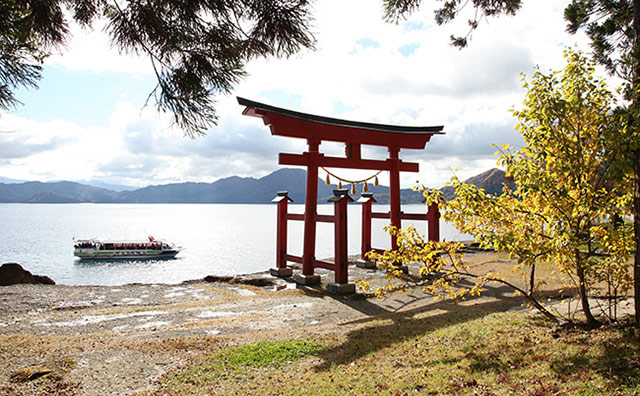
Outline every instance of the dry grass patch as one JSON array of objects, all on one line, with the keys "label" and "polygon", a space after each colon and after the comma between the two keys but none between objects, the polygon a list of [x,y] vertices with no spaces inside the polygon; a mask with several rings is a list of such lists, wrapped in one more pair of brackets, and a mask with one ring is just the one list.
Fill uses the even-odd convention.
[{"label": "dry grass patch", "polygon": [[[222,394],[283,395],[386,394],[413,395],[583,395],[637,395],[640,391],[640,333],[629,325],[611,326],[588,332],[577,329],[554,328],[536,316],[514,313],[485,315],[481,308],[450,305],[446,308],[412,314],[387,315],[335,333],[312,339],[290,339],[227,349],[197,358],[184,367],[164,376],[153,395]],[[291,348],[310,345],[299,354],[289,355]],[[272,360],[263,357],[276,354],[284,357]]]},{"label": "dry grass patch", "polygon": [[[95,389],[95,384],[85,383],[88,377],[95,377],[106,383],[118,381],[118,375],[129,375],[144,370],[148,371],[154,367],[154,361],[164,365],[173,362],[183,362],[195,356],[219,350],[229,345],[226,341],[209,337],[188,337],[141,340],[126,339],[113,334],[100,334],[98,335],[54,336],[20,335],[0,336],[0,348],[4,363],[0,369],[0,396],[43,395],[67,395],[86,394],[91,384]],[[101,374],[104,369],[104,362],[113,359],[114,363],[109,371]]]},{"label": "dry grass patch", "polygon": [[221,316],[208,319],[204,319],[200,318],[196,321],[179,324],[171,327],[178,328],[205,328],[213,326],[220,328],[229,328],[245,326],[249,323],[254,322],[260,322],[269,318],[270,314],[257,312],[237,312],[239,313],[227,316]]},{"label": "dry grass patch", "polygon": [[68,374],[77,367],[77,361],[74,356],[83,348],[72,342],[65,336],[59,343],[55,341],[55,337],[43,337],[25,336],[1,336],[0,341],[2,347],[3,367],[0,371],[0,395],[6,396],[73,395],[79,394],[82,388],[78,383],[68,380]]},{"label": "dry grass patch", "polygon": [[[509,282],[526,290],[528,281],[526,276],[529,276],[529,268],[518,268],[517,264],[517,260],[508,258],[508,254],[501,252],[486,252],[488,253],[469,254],[465,255],[464,262],[470,266],[472,272],[478,274],[484,274],[490,272],[497,272]],[[564,288],[570,281],[568,275],[561,273],[552,263],[540,262],[536,264],[535,277],[536,281],[545,281],[541,289],[547,292],[556,292]]]},{"label": "dry grass patch", "polygon": [[77,366],[77,363],[74,359],[66,358],[64,359],[59,359],[41,364],[24,367],[12,371],[10,375],[10,381],[20,383],[32,381],[42,378],[50,378],[55,380],[59,380],[71,370]]}]

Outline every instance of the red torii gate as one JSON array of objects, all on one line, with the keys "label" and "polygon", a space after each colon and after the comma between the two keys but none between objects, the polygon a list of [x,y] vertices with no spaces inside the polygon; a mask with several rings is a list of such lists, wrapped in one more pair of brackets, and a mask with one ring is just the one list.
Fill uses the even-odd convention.
[{"label": "red torii gate", "polygon": [[[302,274],[296,274],[294,278],[297,283],[307,285],[320,283],[320,277],[314,274],[314,267],[331,268],[336,274],[335,288],[347,287],[346,268],[346,260],[340,260],[337,253],[334,266],[315,259],[316,223],[319,219],[325,221],[335,221],[337,231],[340,215],[345,217],[342,227],[346,227],[346,211],[343,215],[338,213],[339,207],[346,206],[337,204],[344,195],[350,199],[346,193],[335,192],[336,212],[333,216],[318,216],[317,211],[318,194],[317,187],[319,167],[332,168],[342,168],[389,171],[390,179],[390,210],[388,214],[373,214],[377,218],[389,218],[392,225],[401,229],[401,218],[425,220],[429,218],[437,221],[437,208],[431,208],[428,215],[412,216],[401,211],[400,192],[400,172],[418,172],[420,164],[401,161],[399,157],[400,149],[424,149],[433,134],[442,134],[443,126],[414,127],[385,125],[344,120],[307,114],[276,107],[238,97],[238,103],[245,107],[243,115],[258,117],[263,119],[264,124],[269,126],[272,135],[307,139],[308,151],[301,154],[279,153],[279,164],[284,165],[306,166],[307,170],[304,222],[304,233],[303,256],[299,259],[279,251],[279,262],[289,260],[302,262]],[[319,152],[319,145],[324,141],[344,142],[347,146],[346,157],[329,157]],[[370,145],[387,147],[389,157],[385,160],[362,159],[361,154],[361,145]],[[339,255],[346,257],[346,243],[340,243],[340,249],[345,250]],[[430,226],[429,239],[437,239],[437,231],[435,235]],[[396,238],[392,237],[391,248],[398,249]],[[277,200],[286,204],[288,197],[280,196]],[[297,215],[289,215],[291,219],[300,220]],[[365,248],[365,239],[363,235],[363,253]],[[368,208],[371,215],[369,199]]]}]

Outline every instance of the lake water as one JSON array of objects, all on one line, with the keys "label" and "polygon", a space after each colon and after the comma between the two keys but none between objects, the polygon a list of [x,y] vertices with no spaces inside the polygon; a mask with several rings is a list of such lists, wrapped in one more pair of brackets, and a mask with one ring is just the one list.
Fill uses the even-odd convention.
[{"label": "lake water", "polygon": [[[179,204],[0,204],[0,263],[17,262],[32,273],[49,276],[61,285],[117,285],[131,283],[179,283],[186,280],[199,279],[209,275],[232,275],[263,271],[275,266],[276,205]],[[175,259],[163,260],[97,262],[76,260],[73,255],[73,238],[87,238],[145,240],[148,235],[167,240],[185,248]],[[350,205],[348,211],[349,241],[349,254],[358,254],[360,250],[361,205]],[[316,258],[333,257],[333,224],[319,223],[317,233]],[[302,222],[289,221],[289,254],[302,255]],[[380,219],[373,219],[373,246],[387,249],[390,245],[389,236],[381,230],[387,221]],[[449,240],[467,239],[448,224],[441,224],[441,238]],[[405,212],[425,212],[424,204],[402,206]],[[318,213],[333,214],[333,205],[319,205]],[[403,222],[404,227],[412,223],[426,234],[426,222]],[[303,213],[303,205],[290,205],[289,213]],[[382,205],[374,207],[374,211],[388,211],[388,207]]]}]

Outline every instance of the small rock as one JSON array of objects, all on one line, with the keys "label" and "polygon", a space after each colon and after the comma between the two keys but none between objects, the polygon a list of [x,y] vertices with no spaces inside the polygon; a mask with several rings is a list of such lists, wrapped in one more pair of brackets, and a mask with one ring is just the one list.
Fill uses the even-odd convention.
[{"label": "small rock", "polygon": [[15,284],[45,284],[54,285],[55,283],[51,278],[47,276],[35,275],[24,269],[17,263],[4,263],[0,268],[0,286],[5,286]]},{"label": "small rock", "polygon": [[36,283],[41,284],[54,285],[56,284],[54,280],[48,276],[38,275],[33,275],[34,279],[35,279]]},{"label": "small rock", "polygon": [[233,284],[244,284],[258,287],[271,286],[273,285],[273,280],[266,278],[262,277],[258,278],[247,278],[240,276],[222,276],[210,275],[203,278],[203,281],[212,283],[215,282]]}]

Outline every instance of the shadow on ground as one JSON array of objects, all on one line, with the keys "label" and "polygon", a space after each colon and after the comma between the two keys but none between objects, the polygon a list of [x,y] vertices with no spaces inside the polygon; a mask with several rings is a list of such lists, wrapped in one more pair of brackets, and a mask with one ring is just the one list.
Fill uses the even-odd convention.
[{"label": "shadow on ground", "polygon": [[[366,355],[432,331],[477,319],[496,312],[502,312],[521,307],[523,301],[521,297],[512,296],[504,297],[511,289],[505,288],[496,288],[492,294],[503,296],[496,300],[490,300],[485,297],[467,301],[461,304],[448,300],[429,304],[410,309],[403,309],[392,312],[369,300],[347,300],[336,298],[336,300],[368,315],[364,318],[345,322],[340,325],[346,328],[350,325],[359,324],[366,324],[364,328],[348,331],[343,342],[323,352],[321,356],[326,362],[315,369],[319,371],[327,370],[333,364],[343,365],[353,362]],[[432,299],[431,295],[424,298]]]}]

